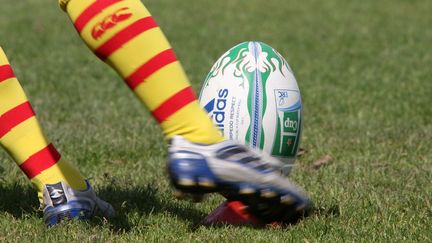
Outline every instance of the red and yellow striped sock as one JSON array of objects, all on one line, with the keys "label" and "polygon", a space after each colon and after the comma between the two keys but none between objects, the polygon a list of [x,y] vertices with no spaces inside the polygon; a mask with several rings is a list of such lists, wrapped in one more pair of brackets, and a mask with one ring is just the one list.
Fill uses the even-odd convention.
[{"label": "red and yellow striped sock", "polygon": [[138,97],[152,113],[162,128],[166,137],[169,138],[175,135],[181,135],[190,141],[199,143],[212,144],[223,140],[222,136],[213,124],[204,110],[200,107],[187,77],[173,50],[162,32],[148,11],[139,0],[60,0],[60,5],[69,15],[81,37],[89,47],[98,57],[116,70]]},{"label": "red and yellow striped sock", "polygon": [[20,168],[27,176],[38,191],[39,200],[42,200],[42,192],[45,184],[53,184],[62,181],[66,182],[73,188],[79,190],[84,190],[87,186],[84,179],[80,174],[78,170],[65,160],[61,158],[61,156],[54,146],[46,138],[43,133],[33,110],[3,51],[0,46],[0,143],[16,162]]}]

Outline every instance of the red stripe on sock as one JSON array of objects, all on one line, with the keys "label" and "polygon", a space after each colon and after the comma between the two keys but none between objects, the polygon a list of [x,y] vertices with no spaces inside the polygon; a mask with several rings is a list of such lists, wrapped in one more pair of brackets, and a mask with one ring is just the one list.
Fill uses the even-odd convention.
[{"label": "red stripe on sock", "polygon": [[104,60],[126,43],[135,37],[144,32],[148,30],[159,26],[157,24],[152,17],[147,17],[138,20],[125,28],[118,33],[109,40],[99,47],[95,52],[95,53],[100,59]]},{"label": "red stripe on sock", "polygon": [[4,65],[0,66],[0,82],[4,81],[8,79],[16,77],[10,65],[8,64],[6,65]]},{"label": "red stripe on sock", "polygon": [[75,21],[74,23],[75,27],[80,34],[82,30],[95,16],[101,12],[106,8],[118,2],[120,2],[120,0],[98,0],[95,2],[82,12]]},{"label": "red stripe on sock", "polygon": [[34,116],[35,114],[29,102],[24,102],[26,103],[21,104],[10,110],[0,116],[0,138],[2,137],[15,127],[26,120]]},{"label": "red stripe on sock", "polygon": [[26,174],[29,179],[31,179],[54,165],[60,160],[61,156],[60,154],[52,144],[49,144],[48,146],[29,157],[24,163],[20,165],[21,170]]},{"label": "red stripe on sock", "polygon": [[152,112],[153,115],[158,122],[161,123],[171,116],[173,114],[188,104],[196,100],[197,99],[191,86],[188,87],[180,91],[168,99]]},{"label": "red stripe on sock", "polygon": [[145,63],[141,66],[133,73],[127,78],[126,77],[126,81],[128,85],[131,89],[135,89],[138,85],[145,81],[145,79],[152,75],[154,73],[167,65],[176,61],[177,61],[176,55],[172,49],[168,49],[158,54],[154,57]]}]

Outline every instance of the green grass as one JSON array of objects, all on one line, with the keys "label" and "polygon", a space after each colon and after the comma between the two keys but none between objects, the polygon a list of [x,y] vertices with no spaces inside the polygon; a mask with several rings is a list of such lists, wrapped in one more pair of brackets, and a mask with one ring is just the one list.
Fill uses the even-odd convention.
[{"label": "green grass", "polygon": [[[47,231],[42,221],[35,192],[6,153],[0,152],[0,241],[75,241],[250,241],[273,242],[305,241],[316,242],[355,241],[432,242],[432,186],[432,105],[431,1],[423,0],[346,1],[342,0],[315,1],[263,0],[236,1],[228,0],[150,0],[145,2],[169,38],[197,90],[213,62],[229,47],[246,40],[260,40],[273,46],[287,58],[296,74],[302,92],[305,119],[303,143],[307,153],[298,160],[292,178],[306,189],[317,207],[312,216],[291,227],[280,229],[254,229],[246,227],[207,228],[199,225],[200,220],[224,199],[213,195],[205,203],[195,204],[173,200],[164,170],[166,147],[156,123],[112,70],[96,59],[79,39],[68,19],[57,7],[54,0],[3,1],[0,10],[0,40],[36,110],[46,132],[66,157],[80,167],[83,173],[90,177],[99,195],[113,204],[120,216],[109,222],[97,218],[89,222],[73,222]],[[318,170],[312,169],[312,162],[327,154],[333,157],[332,163]]]}]

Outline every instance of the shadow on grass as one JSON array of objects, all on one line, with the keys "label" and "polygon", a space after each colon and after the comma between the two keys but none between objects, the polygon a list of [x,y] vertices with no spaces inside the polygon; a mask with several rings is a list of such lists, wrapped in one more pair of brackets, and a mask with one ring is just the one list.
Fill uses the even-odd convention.
[{"label": "shadow on grass", "polygon": [[[156,185],[150,183],[143,187],[138,187],[131,189],[124,190],[111,187],[100,188],[97,193],[112,204],[116,210],[117,215],[116,218],[109,221],[112,230],[119,233],[127,232],[131,230],[134,226],[127,217],[131,213],[136,212],[141,216],[152,214],[164,213],[168,213],[189,223],[189,230],[193,232],[202,226],[209,227],[227,227],[223,224],[209,225],[203,225],[202,220],[211,212],[203,212],[194,208],[183,204],[177,203],[174,198],[169,202],[163,202],[165,197],[161,197],[161,193]],[[313,206],[306,214],[292,215],[292,219],[283,223],[275,223],[252,225],[254,224],[230,225],[233,227],[261,229],[278,228],[286,228],[295,225],[301,221],[306,219],[314,215],[319,215],[319,217],[335,216],[339,216],[340,213],[338,205],[328,207],[322,206],[318,208]],[[93,223],[101,224],[100,220]]]},{"label": "shadow on grass", "polygon": [[17,218],[23,218],[27,215],[37,213],[39,206],[39,202],[37,198],[37,194],[35,190],[30,186],[25,186],[16,183],[12,184],[0,184],[0,212],[6,212],[12,215]]},{"label": "shadow on grass", "polygon": [[[180,205],[173,197],[171,202],[165,202],[157,186],[150,183],[144,186],[124,189],[125,188],[107,187],[98,189],[98,195],[105,200],[111,203],[116,211],[116,218],[110,219],[108,223],[113,231],[120,233],[129,231],[133,228],[135,223],[131,223],[131,220],[127,217],[132,213],[138,213],[139,217],[153,214],[164,213],[168,213],[182,220],[190,223],[190,228],[192,229],[196,227],[207,214],[190,206]],[[91,223],[100,224],[102,223],[100,218],[90,221]]]}]

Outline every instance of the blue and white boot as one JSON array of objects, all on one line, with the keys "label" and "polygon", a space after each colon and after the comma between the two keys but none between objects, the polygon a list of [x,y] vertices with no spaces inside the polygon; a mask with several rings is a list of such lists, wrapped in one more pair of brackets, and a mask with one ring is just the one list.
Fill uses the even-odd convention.
[{"label": "blue and white boot", "polygon": [[51,184],[45,185],[43,192],[43,210],[45,223],[50,227],[67,220],[76,219],[84,220],[89,219],[95,215],[99,214],[104,217],[109,218],[115,216],[115,211],[111,205],[97,197],[94,191],[86,179],[87,187],[85,191],[74,190],[69,185],[64,182],[60,182],[55,184]]},{"label": "blue and white boot", "polygon": [[294,218],[304,215],[310,206],[310,202],[305,193],[286,178],[276,169],[281,167],[280,162],[251,150],[247,147],[228,140],[212,145],[207,145],[191,143],[180,136],[174,136],[171,141],[169,148],[168,171],[174,186],[177,190],[175,194],[178,198],[184,195],[202,195],[206,193],[219,192],[229,200],[239,201],[246,205],[249,211],[260,217],[264,221],[290,221]]}]

